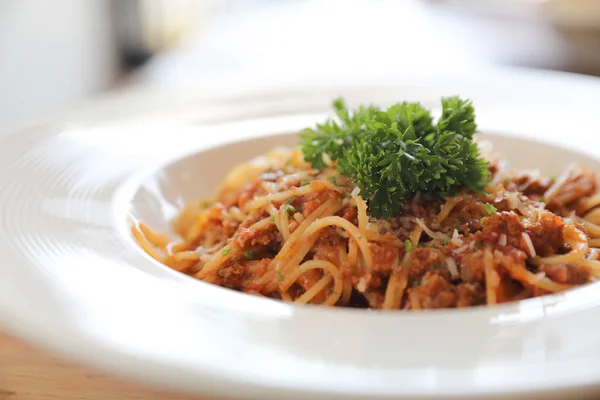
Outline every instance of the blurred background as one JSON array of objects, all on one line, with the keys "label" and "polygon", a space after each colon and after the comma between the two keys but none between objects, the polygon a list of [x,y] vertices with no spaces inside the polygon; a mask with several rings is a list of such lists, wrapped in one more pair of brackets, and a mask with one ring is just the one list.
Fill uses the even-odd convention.
[{"label": "blurred background", "polygon": [[55,0],[51,2],[32,0],[3,0],[0,4],[0,134],[40,119],[49,117],[100,93],[134,90],[187,90],[205,94],[290,85],[302,86],[304,82],[327,82],[330,77],[352,79],[356,76],[372,76],[388,71],[430,71],[508,66],[520,66],[572,72],[600,76],[600,0],[242,0]]}]

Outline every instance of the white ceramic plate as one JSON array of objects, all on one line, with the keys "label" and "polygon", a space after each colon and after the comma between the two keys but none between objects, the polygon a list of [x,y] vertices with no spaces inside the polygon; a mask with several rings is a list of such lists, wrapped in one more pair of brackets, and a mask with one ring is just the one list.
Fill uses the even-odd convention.
[{"label": "white ceramic plate", "polygon": [[150,260],[133,243],[126,228],[130,214],[167,230],[168,220],[184,202],[210,192],[229,167],[277,144],[294,142],[287,134],[324,118],[331,98],[344,94],[351,104],[416,99],[435,108],[440,96],[455,94],[474,98],[481,128],[510,161],[520,167],[539,167],[551,175],[571,161],[581,161],[600,171],[600,147],[598,142],[600,83],[592,79],[547,73],[507,71],[463,77],[418,77],[393,86],[341,86],[318,90],[295,90],[211,101],[189,98],[169,105],[164,95],[107,99],[58,121],[3,138],[0,143],[0,327],[72,359],[118,374],[193,393],[265,399],[501,398],[512,393],[524,397],[580,396],[600,393],[600,287],[595,284],[565,293],[502,306],[418,313],[386,313],[362,310],[297,307],[230,291],[188,278]]}]

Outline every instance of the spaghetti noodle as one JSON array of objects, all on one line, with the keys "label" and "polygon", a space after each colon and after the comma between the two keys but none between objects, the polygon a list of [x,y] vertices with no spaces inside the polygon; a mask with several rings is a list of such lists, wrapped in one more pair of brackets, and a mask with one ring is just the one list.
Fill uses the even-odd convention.
[{"label": "spaghetti noodle", "polygon": [[553,293],[591,282],[600,277],[600,201],[595,174],[581,167],[573,166],[555,180],[542,177],[536,172],[510,170],[497,160],[489,165],[492,178],[484,193],[462,192],[446,198],[419,192],[404,205],[400,213],[388,219],[376,219],[369,215],[367,202],[350,180],[338,174],[333,164],[322,170],[315,170],[303,160],[300,150],[277,149],[263,157],[233,170],[225,179],[214,200],[194,202],[183,209],[173,226],[180,239],[174,240],[140,222],[132,226],[133,237],[152,258],[176,270],[210,283],[240,291],[299,304],[314,304],[385,309],[425,309],[490,305]]}]

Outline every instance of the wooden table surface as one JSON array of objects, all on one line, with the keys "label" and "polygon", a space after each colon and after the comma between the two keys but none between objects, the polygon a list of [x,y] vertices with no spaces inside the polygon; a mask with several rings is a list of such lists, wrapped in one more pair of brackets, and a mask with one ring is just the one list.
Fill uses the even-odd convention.
[{"label": "wooden table surface", "polygon": [[77,366],[59,359],[0,332],[0,400],[208,400],[210,399],[169,393],[118,379],[90,369]]}]

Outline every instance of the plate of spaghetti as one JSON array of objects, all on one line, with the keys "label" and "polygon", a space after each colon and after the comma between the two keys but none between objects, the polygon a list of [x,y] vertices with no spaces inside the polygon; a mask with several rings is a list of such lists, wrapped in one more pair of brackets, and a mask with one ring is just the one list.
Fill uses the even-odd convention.
[{"label": "plate of spaghetti", "polygon": [[296,304],[313,304],[391,310],[414,310],[492,305],[556,293],[596,281],[600,274],[600,195],[595,172],[578,164],[569,165],[559,176],[546,177],[537,170],[512,169],[499,155],[482,156],[472,138],[476,131],[473,104],[459,98],[444,98],[441,120],[434,122],[429,112],[417,103],[398,103],[387,109],[368,107],[349,111],[341,99],[335,102],[338,119],[300,133],[300,146],[277,148],[233,168],[224,178],[213,197],[189,202],[172,222],[176,239],[139,221],[132,224],[132,235],[148,255],[173,269],[209,283],[239,291]]},{"label": "plate of spaghetti", "polygon": [[[593,134],[600,121],[594,110],[600,87],[596,79],[511,70],[464,77],[414,77],[411,85],[377,88],[344,85],[303,95],[293,91],[267,96],[195,100],[193,121],[189,98],[169,108],[158,94],[148,113],[134,107],[152,104],[147,98],[110,98],[60,122],[3,138],[0,147],[1,254],[0,327],[78,362],[182,392],[235,398],[412,399],[595,396],[600,386],[600,282],[600,153]],[[506,92],[508,83],[519,88],[518,94]]]}]

